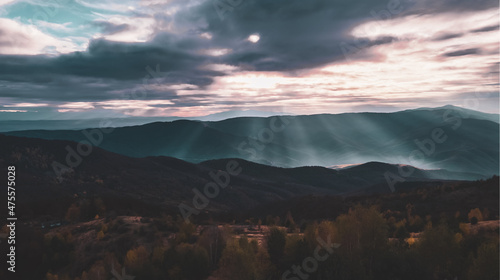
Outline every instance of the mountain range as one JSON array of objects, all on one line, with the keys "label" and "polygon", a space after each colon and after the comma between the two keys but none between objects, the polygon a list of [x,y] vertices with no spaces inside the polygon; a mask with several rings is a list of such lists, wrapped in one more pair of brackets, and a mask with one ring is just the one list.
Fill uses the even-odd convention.
[{"label": "mountain range", "polygon": [[191,117],[179,117],[175,116],[167,117],[133,117],[114,113],[106,112],[99,118],[82,118],[81,114],[70,112],[55,114],[41,114],[39,115],[20,112],[12,113],[0,112],[0,132],[40,129],[48,130],[61,129],[83,129],[95,127],[100,127],[103,121],[109,126],[114,127],[135,126],[155,122],[163,122],[181,120],[218,121],[231,118],[242,117],[269,117],[277,114],[290,115],[285,113],[271,112],[252,110],[243,110],[241,111],[234,110],[211,114],[205,116]]},{"label": "mountain range", "polygon": [[[207,210],[249,209],[265,203],[309,195],[348,195],[368,193],[387,193],[391,191],[384,175],[387,171],[397,174],[398,166],[384,163],[372,162],[342,170],[337,170],[321,167],[284,168],[268,166],[239,159],[220,159],[195,164],[169,157],[157,157],[133,158],[106,151],[97,147],[75,167],[58,175],[53,168],[55,162],[63,163],[67,156],[65,147],[76,143],[59,140],[47,140],[0,135],[0,166],[16,165],[18,193],[23,203],[38,205],[37,215],[50,215],[50,211],[56,207],[69,207],[69,205],[54,206],[54,201],[71,201],[76,194],[93,193],[103,197],[111,197],[109,204],[129,201],[129,208],[146,209],[153,206],[176,211],[180,202],[193,206],[194,190],[205,193],[206,184],[219,182],[213,174],[226,170],[229,162],[235,164],[241,173],[227,178],[227,187],[220,189],[220,193],[210,201]],[[439,170],[427,170],[415,169],[414,173],[395,186],[397,190],[412,187],[411,182],[435,182],[446,180],[483,179],[481,175],[450,172]],[[218,176],[221,181],[225,181],[224,176]]]},{"label": "mountain range", "polygon": [[[180,120],[169,122],[158,122],[135,126],[114,128],[109,134],[109,129],[98,128],[82,130],[36,130],[4,132],[5,135],[57,140],[84,141],[91,142],[103,149],[126,156],[140,158],[154,156],[168,156],[195,163],[226,158],[239,158],[249,161],[277,167],[328,166],[377,162],[412,165],[422,169],[442,169],[465,174],[478,174],[484,176],[498,175],[499,165],[499,132],[498,115],[487,114],[451,106],[431,109],[425,108],[389,113],[356,113],[261,117],[242,117],[216,121]],[[476,179],[477,175],[471,175],[469,179]]]}]

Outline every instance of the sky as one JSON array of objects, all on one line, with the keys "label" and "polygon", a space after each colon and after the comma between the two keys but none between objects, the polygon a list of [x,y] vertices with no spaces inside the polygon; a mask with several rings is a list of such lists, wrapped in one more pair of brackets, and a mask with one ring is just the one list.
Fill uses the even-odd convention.
[{"label": "sky", "polygon": [[499,9],[497,0],[210,0],[46,0],[0,0],[0,119],[51,119],[109,117],[169,116],[192,117],[232,110],[255,110],[301,114],[356,112],[388,112],[421,107],[437,107],[449,104],[494,113],[499,111]]}]

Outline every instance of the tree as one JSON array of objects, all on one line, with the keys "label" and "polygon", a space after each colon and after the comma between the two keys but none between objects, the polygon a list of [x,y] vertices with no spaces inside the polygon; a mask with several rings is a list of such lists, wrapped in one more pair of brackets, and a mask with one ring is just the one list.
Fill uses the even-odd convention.
[{"label": "tree", "polygon": [[152,262],[157,265],[161,265],[163,263],[165,254],[166,248],[162,246],[155,246],[152,253]]},{"label": "tree", "polygon": [[282,230],[276,227],[272,227],[267,237],[267,247],[268,251],[271,261],[272,262],[277,265],[279,264],[284,254],[285,247],[286,243],[286,233]]},{"label": "tree", "polygon": [[293,230],[295,230],[296,225],[294,220],[290,211],[288,211],[286,215],[285,222],[285,227],[289,228],[289,230],[293,232]]},{"label": "tree", "polygon": [[219,228],[216,226],[212,226],[214,227],[209,227],[204,230],[201,234],[198,240],[199,245],[205,248],[209,255],[210,263],[211,267],[215,268],[218,262],[227,243],[228,238],[230,233],[230,228]]},{"label": "tree", "polygon": [[435,228],[430,228],[423,232],[419,240],[416,244],[416,249],[422,262],[427,269],[428,275],[429,278],[434,277],[441,279],[451,279],[460,274],[461,262],[460,248],[454,233],[444,224],[442,224]]},{"label": "tree", "polygon": [[97,238],[98,240],[102,240],[103,239],[105,235],[103,231],[102,230],[98,232],[100,233],[97,234]]},{"label": "tree", "polygon": [[395,234],[394,232],[394,237],[400,239],[405,239],[409,237],[410,237],[410,235],[404,224],[403,225],[399,225],[396,229]]},{"label": "tree", "polygon": [[480,279],[489,280],[500,279],[499,270],[499,248],[497,242],[494,242],[481,245],[478,250],[477,256],[474,260],[472,265],[468,273],[469,279]]},{"label": "tree", "polygon": [[388,226],[386,221],[378,211],[373,207],[368,208],[357,206],[354,208],[349,210],[348,214],[339,216],[336,221],[336,226],[338,230],[340,241],[343,247],[347,249],[351,253],[357,254],[360,253],[371,257],[378,252],[386,248],[388,233]]},{"label": "tree", "polygon": [[142,269],[144,265],[149,259],[149,254],[144,246],[139,246],[139,247],[129,250],[126,255],[125,261],[125,265],[129,268],[134,271],[138,271]]},{"label": "tree", "polygon": [[177,232],[176,240],[178,244],[186,242],[191,242],[195,233],[196,233],[196,226],[193,224],[189,222],[184,222],[180,225],[179,230],[178,234]]},{"label": "tree", "polygon": [[246,237],[243,237],[238,240],[233,240],[229,242],[224,250],[219,264],[219,268],[215,274],[217,279],[230,280],[238,279],[239,280],[259,280],[276,279],[276,272],[270,261],[268,253],[257,245],[255,240],[249,242]]},{"label": "tree", "polygon": [[475,218],[477,219],[476,224],[478,220],[479,221],[483,221],[483,217],[482,213],[479,208],[474,208],[476,209],[472,209],[468,214],[468,217],[471,223],[472,223],[472,218],[476,217]]},{"label": "tree", "polygon": [[223,252],[221,259],[219,263],[219,269],[216,274],[222,279],[227,280],[239,279],[242,280],[255,280],[257,277],[257,270],[255,264],[255,254],[250,250],[244,250],[241,246],[242,243],[249,242],[245,239],[244,242],[234,241],[229,242]]},{"label": "tree", "polygon": [[425,223],[424,225],[424,221],[420,216],[416,215],[409,218],[409,230],[413,232],[418,232],[423,230]]},{"label": "tree", "polygon": [[55,274],[47,273],[46,276],[47,280],[59,280],[59,278],[57,274]]},{"label": "tree", "polygon": [[304,240],[308,247],[309,252],[310,251],[314,249],[317,244],[317,242],[316,237],[317,239],[318,226],[317,222],[315,222],[311,224],[308,224],[304,230]]},{"label": "tree", "polygon": [[75,203],[73,203],[68,209],[65,218],[66,220],[71,222],[75,222],[79,219],[81,214],[80,207]]},{"label": "tree", "polygon": [[107,275],[108,276],[107,272],[102,261],[97,261],[99,262],[94,263],[90,269],[88,273],[88,275],[89,279],[96,280],[106,280],[108,279]]},{"label": "tree", "polygon": [[388,226],[386,221],[378,211],[374,207],[366,208],[359,205],[350,209],[348,213],[337,217],[335,224],[338,232],[338,238],[336,237],[334,242],[342,244],[339,248],[344,258],[345,270],[348,270],[347,274],[357,274],[356,279],[364,278],[363,274],[374,274],[377,267],[377,261],[381,260],[380,256],[384,253],[387,248],[388,232]]},{"label": "tree", "polygon": [[266,225],[271,226],[275,225],[275,221],[273,217],[271,215],[267,215],[266,218]]},{"label": "tree", "polygon": [[96,215],[99,215],[103,216],[106,212],[106,208],[104,203],[102,199],[103,198],[97,197],[99,198],[95,198],[94,201],[95,209],[97,213]]},{"label": "tree", "polygon": [[[337,230],[333,222],[324,220],[326,221],[321,221],[317,228],[317,236],[321,238],[322,240],[326,240],[329,238],[334,239],[338,235]],[[317,242],[318,241],[314,242],[317,243]]]},{"label": "tree", "polygon": [[209,262],[209,257],[207,251],[203,247],[195,245],[187,244],[182,244],[177,247],[178,254],[179,252],[181,273],[184,279],[192,280],[205,279],[208,275],[210,267]]}]

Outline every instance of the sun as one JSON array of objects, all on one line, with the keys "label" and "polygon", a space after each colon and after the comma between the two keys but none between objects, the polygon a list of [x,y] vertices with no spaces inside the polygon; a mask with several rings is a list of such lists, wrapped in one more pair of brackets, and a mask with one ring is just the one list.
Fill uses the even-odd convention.
[{"label": "sun", "polygon": [[257,43],[260,39],[260,38],[259,34],[254,34],[250,35],[247,39],[249,41],[253,43]]}]

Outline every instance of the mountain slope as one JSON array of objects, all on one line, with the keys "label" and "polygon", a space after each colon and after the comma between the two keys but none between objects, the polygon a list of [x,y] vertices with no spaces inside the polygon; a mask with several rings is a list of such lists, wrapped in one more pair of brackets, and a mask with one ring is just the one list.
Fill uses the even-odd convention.
[{"label": "mountain slope", "polygon": [[[55,161],[64,164],[67,156],[66,148],[77,146],[74,142],[13,137],[0,135],[0,169],[12,165],[16,166],[18,194],[22,203],[37,205],[41,208],[32,211],[40,215],[49,214],[54,207],[68,207],[75,194],[90,193],[109,198],[110,203],[122,203],[129,200],[126,209],[142,209],[155,206],[177,213],[180,201],[193,206],[194,188],[202,192],[208,183],[217,181],[210,175],[226,170],[229,162],[237,163],[242,172],[236,176],[229,176],[228,187],[220,189],[220,194],[212,199],[206,209],[219,210],[240,208],[249,209],[261,204],[306,195],[329,195],[371,192],[391,192],[383,175],[386,171],[394,171],[394,166],[376,162],[376,167],[369,164],[347,170],[341,172],[321,167],[282,168],[263,165],[239,159],[225,159],[194,164],[173,158],[165,157],[131,158],[96,148],[87,156],[82,158],[81,163],[62,175],[63,180],[59,181],[52,167]],[[424,170],[417,170],[414,176],[406,178],[409,182],[422,181],[433,181],[437,177]],[[461,174],[448,173],[453,175],[443,179],[460,179]],[[54,199],[59,200],[62,205],[53,205]]]},{"label": "mountain slope", "polygon": [[463,108],[451,105],[447,105],[442,107],[434,108],[418,108],[413,110],[409,110],[407,111],[425,110],[430,111],[439,110],[443,111],[442,110],[446,111],[449,110],[453,112],[459,113],[461,118],[468,118],[492,121],[498,123],[500,122],[500,116],[499,114],[495,114],[487,113],[471,110],[472,109]]},{"label": "mountain slope", "polygon": [[[474,118],[470,113],[468,118],[462,118],[460,111],[447,108],[439,108],[431,110],[416,110],[391,113],[356,113],[333,115],[288,116],[265,118],[248,117],[230,119],[216,122],[180,121],[150,124],[132,127],[116,128],[112,133],[104,134],[103,142],[98,146],[110,151],[133,157],[158,156],[169,156],[193,162],[198,162],[222,158],[240,158],[273,166],[294,167],[308,165],[327,166],[375,161],[413,165],[427,169],[446,169],[452,171],[477,173],[489,176],[498,173],[499,165],[499,130],[498,123],[487,120]],[[39,131],[6,132],[7,135],[78,141],[87,140],[82,131]]]},{"label": "mountain slope", "polygon": [[18,131],[27,130],[78,130],[96,127],[100,126],[104,120],[109,127],[119,127],[143,125],[154,122],[163,122],[179,120],[218,121],[230,118],[243,117],[268,117],[278,114],[275,112],[270,112],[251,110],[245,110],[243,111],[228,111],[197,117],[129,117],[115,114],[110,117],[102,116],[99,118],[92,118],[78,119],[79,114],[72,114],[61,119],[51,119],[50,116],[41,115],[37,118],[30,118],[12,115],[18,113],[10,113],[0,112],[0,132]]}]

